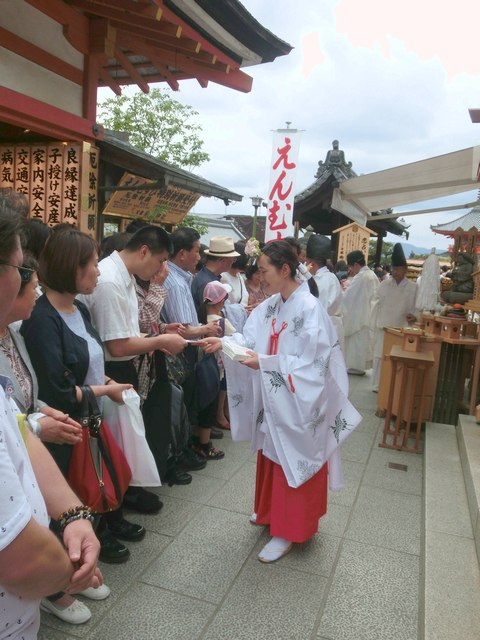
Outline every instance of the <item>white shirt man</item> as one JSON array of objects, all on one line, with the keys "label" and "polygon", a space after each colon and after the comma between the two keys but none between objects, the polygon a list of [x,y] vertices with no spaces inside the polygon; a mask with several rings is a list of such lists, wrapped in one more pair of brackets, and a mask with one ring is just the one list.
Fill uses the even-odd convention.
[{"label": "white shirt man", "polygon": [[374,361],[372,385],[373,391],[378,391],[381,367],[384,335],[384,327],[401,327],[415,320],[415,306],[417,290],[417,285],[406,278],[406,266],[392,266],[392,277],[381,282],[378,288],[376,299],[377,305],[374,339]]},{"label": "white shirt man", "polygon": [[343,324],[345,333],[345,357],[348,373],[355,375],[364,375],[366,370],[372,366],[373,348],[373,330],[376,307],[375,303],[376,294],[379,284],[377,276],[365,264],[365,260],[362,251],[353,251],[347,255],[347,262],[349,275],[354,275],[350,285],[344,294],[343,304],[344,310]]}]

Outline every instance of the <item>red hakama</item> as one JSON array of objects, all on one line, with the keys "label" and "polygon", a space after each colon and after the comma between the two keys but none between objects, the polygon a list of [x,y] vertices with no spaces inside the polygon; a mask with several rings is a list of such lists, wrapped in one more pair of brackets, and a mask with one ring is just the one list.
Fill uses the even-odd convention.
[{"label": "red hakama", "polygon": [[328,463],[324,464],[320,471],[298,488],[292,488],[288,484],[282,467],[264,456],[259,449],[257,460],[255,502],[256,523],[264,525],[270,525],[270,535],[298,543],[305,542],[317,532],[319,518],[327,512],[327,499]]}]

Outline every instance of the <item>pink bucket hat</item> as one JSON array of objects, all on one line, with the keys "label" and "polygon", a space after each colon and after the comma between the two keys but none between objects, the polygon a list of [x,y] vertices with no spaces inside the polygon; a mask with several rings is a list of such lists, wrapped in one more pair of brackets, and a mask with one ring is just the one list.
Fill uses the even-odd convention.
[{"label": "pink bucket hat", "polygon": [[212,304],[216,304],[221,301],[232,291],[232,287],[228,284],[217,281],[212,281],[206,284],[203,295],[203,299],[212,303]]}]

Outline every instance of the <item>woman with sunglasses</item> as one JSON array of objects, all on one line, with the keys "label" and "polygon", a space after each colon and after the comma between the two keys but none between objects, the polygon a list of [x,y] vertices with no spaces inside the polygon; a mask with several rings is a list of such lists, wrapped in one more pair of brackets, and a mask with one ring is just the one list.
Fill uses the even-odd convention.
[{"label": "woman with sunglasses", "polygon": [[[99,273],[97,265],[97,245],[93,239],[77,229],[53,230],[39,259],[39,279],[46,292],[38,299],[30,318],[23,321],[20,331],[24,339],[33,366],[38,376],[40,398],[70,416],[78,417],[81,405],[81,386],[85,384],[91,387],[100,404],[104,395],[119,403],[123,391],[132,387],[128,384],[119,384],[105,376],[103,346],[90,321],[89,314],[84,305],[75,299],[78,293],[89,294],[94,290]],[[117,540],[141,540],[145,534],[144,527],[129,522],[123,518],[123,510],[119,509],[102,516],[96,532],[101,544],[100,559],[105,562],[118,563],[125,562],[130,554],[128,548]],[[72,443],[51,443],[48,447],[63,474],[67,477],[72,450]],[[47,605],[50,611],[59,617],[59,613]]]},{"label": "woman with sunglasses", "polygon": [[[18,333],[18,324],[29,318],[34,308],[38,293],[37,260],[30,254],[25,252],[22,266],[3,265],[18,269],[21,279],[20,289],[16,299],[0,328],[0,372],[5,375],[12,381],[13,397],[20,411],[27,415],[27,424],[36,436],[46,444],[72,445],[82,440],[82,427],[67,414],[49,406],[38,398],[38,382],[22,336]],[[70,595],[61,592],[42,601],[42,605],[55,613],[58,609],[60,619],[75,624],[85,622],[91,618],[91,612],[85,605]],[[80,594],[95,599],[107,598],[111,590],[104,584],[96,589],[90,588]]]}]

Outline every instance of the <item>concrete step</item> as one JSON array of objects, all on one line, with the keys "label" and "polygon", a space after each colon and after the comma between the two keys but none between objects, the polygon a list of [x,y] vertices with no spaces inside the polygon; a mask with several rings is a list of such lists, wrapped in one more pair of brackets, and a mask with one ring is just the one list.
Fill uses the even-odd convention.
[{"label": "concrete step", "polygon": [[467,496],[470,516],[477,554],[480,564],[480,425],[475,422],[474,416],[466,415],[459,415],[459,422],[456,431]]},{"label": "concrete step", "polygon": [[455,426],[427,422],[425,444],[424,496],[425,506],[424,558],[424,612],[421,618],[421,629],[425,640],[473,640],[480,637],[480,570],[477,556]]}]

